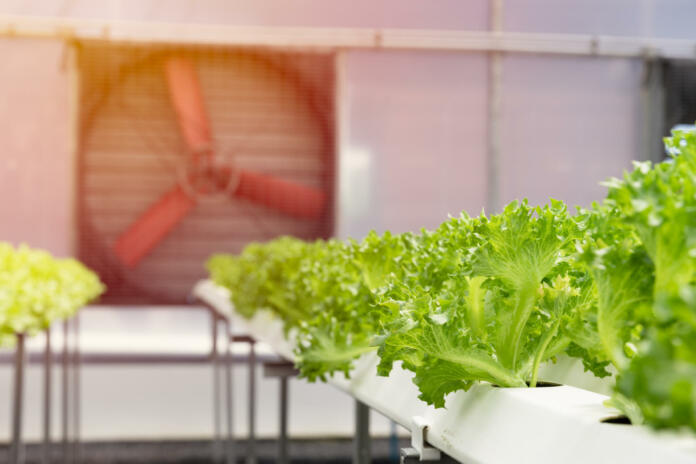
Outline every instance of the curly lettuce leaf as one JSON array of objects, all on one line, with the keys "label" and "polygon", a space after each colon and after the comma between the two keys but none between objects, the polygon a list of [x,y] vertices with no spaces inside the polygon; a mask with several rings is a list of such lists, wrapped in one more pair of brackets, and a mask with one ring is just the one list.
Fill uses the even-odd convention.
[{"label": "curly lettuce leaf", "polygon": [[97,276],[83,265],[74,259],[56,259],[47,252],[30,248],[24,244],[16,248],[7,243],[0,243],[0,338],[11,342],[15,333],[33,333],[46,328],[55,321],[70,317],[79,309],[99,296],[105,288]]}]

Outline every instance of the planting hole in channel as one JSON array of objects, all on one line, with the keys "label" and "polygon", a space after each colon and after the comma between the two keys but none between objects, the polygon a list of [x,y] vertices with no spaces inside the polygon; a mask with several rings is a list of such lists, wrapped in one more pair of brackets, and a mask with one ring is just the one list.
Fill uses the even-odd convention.
[{"label": "planting hole in channel", "polygon": [[[554,387],[558,387],[563,385],[554,382],[540,381],[538,381],[535,388]],[[500,387],[500,386],[496,384],[492,384],[493,387],[498,388],[506,388],[504,387]],[[528,387],[530,386],[530,382],[527,381],[526,383]]]},{"label": "planting hole in channel", "polygon": [[[553,382],[543,381],[538,381],[536,384],[535,388],[555,387],[563,386],[561,384]],[[530,382],[526,382],[528,387],[529,385],[530,387]]]},{"label": "planting hole in channel", "polygon": [[631,421],[630,420],[627,416],[623,415],[616,415],[618,416],[613,416],[605,418],[600,421],[602,423],[614,424],[627,425],[632,425]]}]

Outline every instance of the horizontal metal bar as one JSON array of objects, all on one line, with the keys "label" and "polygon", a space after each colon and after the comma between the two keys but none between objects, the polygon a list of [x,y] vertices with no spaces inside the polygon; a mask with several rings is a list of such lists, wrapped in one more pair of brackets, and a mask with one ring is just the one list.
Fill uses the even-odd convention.
[{"label": "horizontal metal bar", "polygon": [[0,36],[15,37],[48,37],[64,39],[97,40],[124,43],[132,42],[147,43],[251,46],[326,49],[346,48],[443,50],[578,55],[617,57],[654,57],[696,59],[696,40],[644,37],[627,37],[606,35],[434,30],[354,28],[274,27],[257,27],[176,23],[121,21],[0,15]]},{"label": "horizontal metal bar", "polygon": [[269,362],[263,362],[263,373],[264,377],[293,377],[299,375],[299,370],[295,368],[294,363],[285,361],[273,361]]},{"label": "horizontal metal bar", "polygon": [[[80,357],[81,364],[199,364],[203,364],[212,362],[212,356],[209,354],[174,354],[108,353],[89,353],[81,352]],[[30,364],[42,364],[45,358],[43,353],[35,352],[27,355],[27,359]],[[280,358],[276,355],[260,355],[256,354],[256,363],[262,363],[277,362]],[[14,360],[14,355],[10,353],[0,353],[0,364],[11,364]],[[248,363],[248,356],[244,354],[235,354],[231,356],[232,363]],[[55,353],[53,357],[54,362],[62,362],[62,354]]]},{"label": "horizontal metal bar", "polygon": [[201,311],[210,312],[210,309],[206,305],[193,303],[195,304],[180,305],[162,304],[148,304],[144,305],[140,304],[99,304],[87,305],[81,309],[81,313],[88,312],[96,312],[100,311],[115,312],[146,312],[155,310],[156,311],[172,311],[176,312],[185,311]]}]

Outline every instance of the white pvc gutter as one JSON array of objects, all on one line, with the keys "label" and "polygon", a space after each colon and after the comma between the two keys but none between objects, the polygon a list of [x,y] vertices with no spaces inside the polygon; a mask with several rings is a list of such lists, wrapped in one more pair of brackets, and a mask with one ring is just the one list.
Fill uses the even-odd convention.
[{"label": "white pvc gutter", "polygon": [[[330,378],[328,382],[385,416],[416,433],[414,423],[427,426],[427,443],[461,462],[470,463],[505,464],[509,463],[528,464],[562,463],[573,464],[629,462],[635,464],[652,464],[657,462],[690,464],[696,461],[696,439],[691,433],[656,432],[646,427],[605,423],[600,422],[619,413],[606,406],[607,396],[567,385],[543,388],[495,388],[485,383],[480,383],[467,392],[459,391],[447,397],[446,408],[436,409],[419,400],[417,387],[412,383],[413,374],[395,366],[389,377],[378,377],[376,370],[378,360],[375,353],[368,353],[357,360],[349,380],[338,374]],[[280,355],[290,360],[294,358],[292,343],[285,339],[282,322],[268,311],[258,311],[252,319],[247,320],[234,313],[227,290],[207,280],[198,282],[193,292],[196,296],[230,317],[234,326],[245,331],[255,339],[268,345]]]}]

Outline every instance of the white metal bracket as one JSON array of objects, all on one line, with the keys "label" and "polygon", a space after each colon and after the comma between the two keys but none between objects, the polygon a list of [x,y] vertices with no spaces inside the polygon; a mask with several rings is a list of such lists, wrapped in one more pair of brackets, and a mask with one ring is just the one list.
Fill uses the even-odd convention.
[{"label": "white metal bracket", "polygon": [[427,436],[428,422],[423,417],[417,416],[412,416],[411,437],[411,441],[412,449],[417,452],[419,461],[439,461],[441,457],[441,452],[437,449],[427,445]]}]

